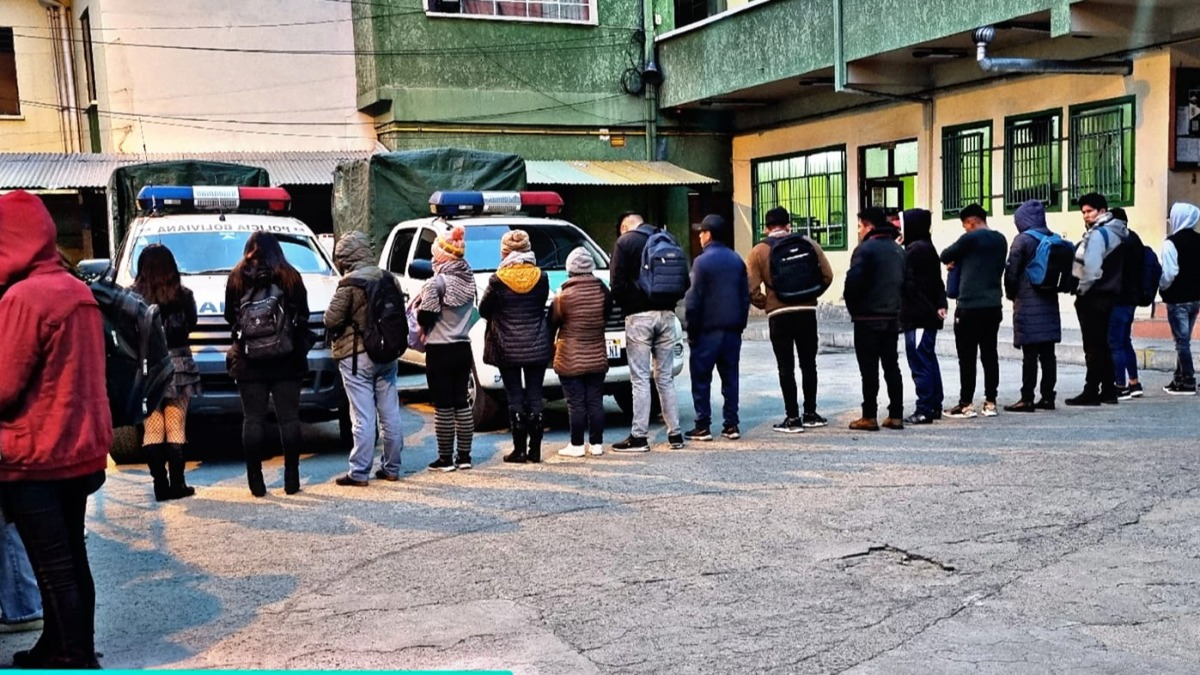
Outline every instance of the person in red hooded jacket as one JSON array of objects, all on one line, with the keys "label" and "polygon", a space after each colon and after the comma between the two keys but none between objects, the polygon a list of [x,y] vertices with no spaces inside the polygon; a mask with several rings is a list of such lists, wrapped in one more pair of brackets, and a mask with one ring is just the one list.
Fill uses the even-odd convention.
[{"label": "person in red hooded jacket", "polygon": [[103,484],[112,431],[105,381],[105,354],[102,316],[89,288],[63,268],[55,246],[56,226],[40,199],[19,190],[0,197],[0,345],[0,491],[0,504],[7,519],[14,522],[25,544],[40,588],[44,607],[44,631],[32,649],[15,653],[12,662],[19,667],[66,668],[99,668],[94,647],[95,588],[86,553],[84,526],[87,498]]}]

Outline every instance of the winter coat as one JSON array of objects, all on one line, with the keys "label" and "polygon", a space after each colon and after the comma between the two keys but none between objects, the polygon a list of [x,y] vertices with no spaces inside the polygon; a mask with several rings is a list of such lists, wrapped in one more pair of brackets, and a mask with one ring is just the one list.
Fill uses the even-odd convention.
[{"label": "winter coat", "polygon": [[366,235],[360,232],[351,232],[341,238],[335,247],[334,258],[337,268],[344,275],[335,292],[324,315],[324,322],[328,334],[333,337],[332,354],[334,359],[347,358],[367,351],[360,333],[368,322],[368,297],[364,289],[354,284],[352,280],[374,282],[382,278],[383,272],[375,263],[375,258]]},{"label": "winter coat", "polygon": [[[752,248],[746,261],[751,302],[755,307],[765,310],[768,316],[794,311],[814,311],[818,303],[817,299],[789,304],[778,299],[772,288],[773,284],[770,274],[770,256],[773,241],[793,234],[787,229],[776,229],[768,233],[766,238]],[[828,288],[833,282],[832,268],[820,245],[811,239],[805,237],[813,247],[821,270],[824,287]]]},{"label": "winter coat", "polygon": [[503,264],[491,277],[479,305],[480,316],[488,321],[485,333],[483,362],[497,367],[530,366],[548,366],[552,358],[546,307],[549,294],[549,278],[535,265],[531,263]]},{"label": "winter coat", "polygon": [[740,332],[745,329],[750,305],[750,293],[746,265],[736,253],[719,241],[711,240],[692,265],[690,287],[685,296],[685,308],[686,328],[690,339],[704,332],[721,330]]},{"label": "winter coat", "polygon": [[642,255],[650,235],[657,230],[651,225],[643,224],[637,228],[621,235],[616,242],[611,260],[610,277],[611,291],[614,298],[626,316],[647,311],[663,310],[674,311],[677,302],[651,302],[647,296],[636,284],[640,276]]},{"label": "winter coat", "polygon": [[1112,254],[1123,244],[1128,232],[1127,223],[1113,217],[1111,212],[1103,213],[1096,223],[1086,231],[1082,239],[1077,246],[1072,273],[1080,281],[1075,294],[1082,296],[1091,293],[1116,297],[1121,287],[1124,256]]},{"label": "winter coat", "polygon": [[236,331],[243,294],[251,289],[265,290],[277,282],[270,267],[247,263],[240,272],[236,269],[230,273],[230,278],[240,273],[242,277],[243,293],[239,294],[231,282],[226,284],[224,317],[234,334],[232,344],[226,356],[227,370],[237,382],[300,380],[308,373],[307,354],[313,343],[307,324],[309,317],[309,308],[306,289],[301,281],[284,300],[293,321],[293,352],[279,357],[260,359],[249,359],[244,356]]},{"label": "winter coat", "polygon": [[901,307],[901,295],[907,276],[907,269],[904,250],[895,241],[899,234],[892,226],[875,227],[854,250],[846,276],[843,296],[849,313],[853,321],[893,321],[898,323]]},{"label": "winter coat", "polygon": [[601,280],[590,274],[569,277],[553,300],[550,319],[552,332],[556,332],[554,360],[554,370],[559,376],[572,377],[607,372],[608,366],[605,336],[605,324],[613,309],[613,300],[610,292]]},{"label": "winter coat", "polygon": [[39,198],[19,190],[0,197],[0,327],[0,482],[35,480],[62,480],[103,472],[112,438],[112,422],[106,389],[104,333],[102,315],[90,289],[63,268],[55,245],[57,233],[54,221]]},{"label": "winter coat", "polygon": [[1030,281],[1026,270],[1041,242],[1028,232],[1035,231],[1049,237],[1051,233],[1046,223],[1044,206],[1039,201],[1030,201],[1019,207],[1014,216],[1018,232],[1011,245],[1004,273],[1004,285],[1006,297],[1013,301],[1013,330],[1014,346],[1019,348],[1028,345],[1043,343],[1059,343],[1062,338],[1058,292],[1036,289]]},{"label": "winter coat", "polygon": [[944,322],[938,311],[947,309],[948,303],[937,250],[931,239],[931,213],[922,209],[913,209],[903,212],[905,259],[910,282],[904,289],[902,296],[901,325],[904,330],[927,329],[942,330]]},{"label": "winter coat", "polygon": [[1161,296],[1164,302],[1170,304],[1180,304],[1200,300],[1200,234],[1195,230],[1200,222],[1200,209],[1193,205],[1185,203],[1175,203],[1170,210],[1171,235],[1164,241],[1162,248],[1162,275],[1160,281]]},{"label": "winter coat", "polygon": [[434,263],[434,277],[428,280],[421,288],[418,312],[418,323],[427,336],[426,344],[470,343],[470,330],[475,320],[474,316],[476,292],[474,275],[468,263],[463,258]]},{"label": "winter coat", "polygon": [[964,234],[942,252],[940,258],[943,263],[954,263],[960,271],[960,289],[955,308],[966,309],[989,309],[1002,307],[1002,295],[1001,282],[1005,264],[1008,244],[1004,235],[994,230],[981,228]]}]

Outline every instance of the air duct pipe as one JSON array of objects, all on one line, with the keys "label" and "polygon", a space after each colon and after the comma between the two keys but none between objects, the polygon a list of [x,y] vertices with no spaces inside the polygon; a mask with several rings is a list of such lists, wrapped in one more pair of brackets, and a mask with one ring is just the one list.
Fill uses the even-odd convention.
[{"label": "air duct pipe", "polygon": [[1051,73],[1097,75],[1113,75],[1130,76],[1133,71],[1133,61],[1128,59],[1119,61],[1095,60],[1063,60],[1020,58],[993,58],[988,56],[988,46],[995,39],[996,29],[992,26],[985,26],[974,31],[973,38],[977,46],[977,61],[983,71],[997,73]]}]

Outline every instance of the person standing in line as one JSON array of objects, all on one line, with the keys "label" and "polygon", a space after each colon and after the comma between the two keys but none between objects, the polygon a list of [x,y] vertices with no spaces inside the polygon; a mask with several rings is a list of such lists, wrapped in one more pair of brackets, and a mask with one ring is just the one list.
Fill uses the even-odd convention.
[{"label": "person standing in line", "polygon": [[[284,490],[289,495],[300,492],[299,463],[302,442],[299,412],[302,381],[308,370],[307,354],[311,345],[307,328],[309,309],[306,289],[299,273],[287,260],[277,238],[267,231],[255,231],[247,239],[242,260],[231,271],[226,283],[224,316],[234,333],[232,346],[227,354],[227,366],[238,387],[244,413],[242,440],[250,492],[256,497],[266,496],[266,488],[262,470],[262,461],[266,443],[267,416],[272,403],[279,429],[284,456]],[[260,357],[247,345],[251,339],[246,329],[260,311],[268,308],[281,317],[280,338],[272,341],[275,346],[263,348]]]},{"label": "person standing in line", "polygon": [[[1142,397],[1145,392],[1138,378],[1137,356],[1132,343],[1132,329],[1136,310],[1141,296],[1144,268],[1144,244],[1135,231],[1127,226],[1127,235],[1119,251],[1124,259],[1120,288],[1110,318],[1108,340],[1114,366],[1114,383],[1119,400],[1129,400]],[[1112,208],[1113,219],[1128,223],[1128,217],[1123,208]]]},{"label": "person standing in line", "polygon": [[1086,383],[1082,394],[1063,401],[1070,406],[1098,406],[1102,404],[1117,404],[1119,400],[1113,369],[1113,360],[1108,338],[1112,311],[1121,288],[1125,255],[1116,254],[1127,237],[1127,222],[1116,219],[1108,209],[1107,198],[1097,193],[1088,193],[1079,198],[1080,209],[1087,229],[1077,248],[1072,273],[1079,281],[1075,306],[1082,334],[1086,366]]},{"label": "person standing in line", "polygon": [[902,299],[901,322],[905,337],[905,348],[917,395],[916,410],[904,422],[916,425],[930,424],[942,416],[943,392],[942,379],[936,351],[937,334],[943,327],[948,305],[938,254],[931,237],[932,216],[926,209],[909,209],[902,213],[903,237],[907,270],[911,283],[904,291]]},{"label": "person standing in line", "polygon": [[167,385],[159,409],[151,412],[144,421],[143,447],[147,455],[155,499],[159,501],[184,498],[194,495],[195,489],[187,485],[184,479],[187,412],[190,398],[200,393],[200,374],[190,349],[190,335],[197,325],[197,307],[192,292],[182,284],[175,258],[168,248],[160,244],[150,244],[139,255],[133,288],[147,303],[158,306],[160,318],[165,331],[169,353],[175,373]]},{"label": "person standing in line", "polygon": [[501,261],[497,270],[490,278],[479,304],[479,315],[487,321],[483,361],[499,369],[506,393],[514,448],[503,460],[510,463],[541,462],[541,447],[544,429],[542,388],[546,370],[552,358],[546,308],[549,292],[548,278],[537,265],[528,233],[516,228],[504,234],[501,240]]},{"label": "person standing in line", "polygon": [[982,409],[983,416],[996,416],[999,379],[998,334],[1003,315],[1001,284],[1009,245],[1004,235],[987,227],[987,212],[979,204],[970,204],[959,213],[965,233],[941,253],[941,261],[949,267],[957,268],[960,274],[959,291],[954,318],[956,350],[958,355],[961,386],[958,404],[944,413],[950,418],[972,418],[977,416],[973,404],[976,382],[976,353],[983,366],[985,400]]},{"label": "person standing in line", "polygon": [[737,253],[716,238],[727,232],[725,220],[720,215],[710,214],[692,228],[698,231],[702,251],[692,264],[690,287],[685,297],[686,327],[691,353],[689,362],[696,427],[685,435],[688,440],[712,441],[711,385],[714,365],[721,379],[721,391],[724,402],[722,436],[733,441],[740,438],[738,409],[739,399],[739,368],[742,334],[747,324],[750,302],[747,266]]},{"label": "person standing in line", "polygon": [[39,588],[27,552],[14,523],[3,523],[3,530],[0,534],[0,614],[0,634],[35,631],[44,629],[43,610]]},{"label": "person standing in line", "polygon": [[671,450],[684,447],[684,437],[680,426],[674,378],[675,307],[679,301],[653,301],[638,285],[644,248],[657,229],[645,222],[640,214],[628,212],[621,215],[619,222],[620,234],[611,257],[610,282],[613,296],[625,315],[625,331],[633,404],[631,431],[627,438],[611,445],[614,452],[645,452],[649,450],[648,434],[651,405],[651,379],[657,391],[668,433],[668,442]]},{"label": "person standing in line", "polygon": [[[586,248],[578,247],[567,256],[566,266],[569,277],[553,299],[550,316],[552,337],[556,337],[553,366],[560,378],[568,406],[570,435],[569,444],[558,451],[559,456],[579,458],[589,453],[594,456],[603,455],[604,413],[604,381],[608,366],[605,332],[605,326],[613,305],[611,294],[602,281],[594,275],[595,261]],[[583,445],[587,434],[587,446]]]},{"label": "person standing in line", "polygon": [[[817,412],[818,366],[817,298],[783,302],[774,291],[770,261],[772,251],[781,240],[791,235],[791,216],[784,207],[774,207],[765,215],[766,237],[751,250],[746,262],[751,302],[754,306],[767,312],[770,339],[776,362],[779,382],[785,409],[785,419],[772,427],[775,431],[783,433],[801,433],[804,429],[826,426],[828,421]],[[834,282],[832,269],[819,243],[805,236],[804,241],[812,248],[812,255],[808,263],[818,267],[824,290]],[[801,374],[804,400],[802,417],[798,399],[793,352],[798,361]]]},{"label": "person standing in line", "polygon": [[[1023,413],[1055,409],[1057,372],[1055,346],[1062,339],[1061,320],[1057,291],[1039,289],[1030,281],[1027,270],[1041,242],[1032,232],[1048,238],[1051,234],[1046,222],[1045,207],[1041,201],[1029,200],[1022,204],[1013,215],[1018,232],[1012,243],[1004,272],[1004,284],[1006,295],[1013,303],[1013,326],[1014,346],[1022,350],[1023,360],[1020,400],[1013,404],[1004,406],[1006,411]],[[1039,362],[1041,367],[1040,399],[1035,402],[1034,392],[1037,381]]]},{"label": "person standing in line", "polygon": [[1162,245],[1162,276],[1160,282],[1161,297],[1167,306],[1167,315],[1177,351],[1177,365],[1172,381],[1163,387],[1166,393],[1174,395],[1196,395],[1197,390],[1191,350],[1191,339],[1200,306],[1200,234],[1196,229],[1200,223],[1200,210],[1195,205],[1179,202],[1171,206],[1169,222],[1171,233]]},{"label": "person standing in line", "polygon": [[103,486],[112,432],[112,419],[107,398],[103,317],[91,290],[62,266],[55,244],[57,229],[41,199],[19,190],[0,197],[0,365],[0,508],[19,533],[38,583],[43,609],[43,631],[33,647],[12,655],[17,668],[99,669],[95,648],[95,585],[88,560],[84,526],[88,497]]},{"label": "person standing in line", "polygon": [[367,329],[369,297],[365,287],[385,279],[395,282],[394,277],[376,264],[377,258],[365,233],[356,231],[345,234],[337,241],[334,250],[334,263],[343,276],[324,314],[327,333],[335,336],[332,343],[332,355],[337,362],[349,403],[353,441],[346,474],[335,479],[336,485],[362,487],[369,485],[378,434],[383,446],[380,468],[374,474],[376,478],[387,481],[399,481],[404,443],[397,385],[398,364],[395,360],[377,364],[368,353],[363,336]]},{"label": "person standing in line", "polygon": [[473,377],[472,368],[473,358],[469,334],[476,301],[476,286],[472,270],[465,259],[465,229],[460,225],[454,225],[437,237],[432,248],[434,276],[422,286],[417,320],[426,336],[426,377],[435,413],[435,430],[438,458],[427,467],[432,471],[447,472],[472,469],[471,453],[474,427],[473,413],[468,394],[469,378]]},{"label": "person standing in line", "polygon": [[846,277],[843,295],[854,325],[854,347],[862,381],[862,417],[850,424],[850,429],[860,431],[879,431],[880,425],[877,420],[878,409],[879,371],[882,366],[889,399],[888,415],[881,425],[888,429],[903,430],[903,383],[898,363],[898,336],[900,332],[901,292],[908,281],[904,249],[896,241],[900,233],[889,224],[882,209],[871,207],[858,214],[858,245],[854,250]]}]

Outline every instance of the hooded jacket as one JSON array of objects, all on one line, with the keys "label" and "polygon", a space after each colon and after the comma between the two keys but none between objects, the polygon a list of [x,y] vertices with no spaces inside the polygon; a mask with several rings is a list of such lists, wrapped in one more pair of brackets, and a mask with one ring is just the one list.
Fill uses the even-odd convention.
[{"label": "hooded jacket", "polygon": [[55,246],[56,226],[41,200],[20,190],[0,197],[0,327],[0,449],[0,482],[27,480],[64,480],[104,471],[112,438],[112,423],[106,390],[104,333],[102,315],[90,290],[62,266]]},{"label": "hooded jacket", "polygon": [[548,278],[534,263],[533,253],[509,253],[491,278],[479,303],[479,315],[488,321],[485,333],[483,360],[487,364],[504,367],[548,366],[551,360],[551,352],[547,311],[549,288]]},{"label": "hooded jacket", "polygon": [[1162,249],[1162,275],[1160,281],[1161,296],[1164,302],[1171,304],[1177,304],[1200,301],[1200,234],[1196,229],[1200,222],[1200,209],[1189,203],[1177,203],[1172,206],[1170,213],[1171,235],[1164,241]]},{"label": "hooded jacket", "polygon": [[902,291],[906,283],[907,269],[904,250],[895,241],[899,233],[893,226],[875,227],[854,250],[846,276],[843,296],[853,322],[866,321],[893,322],[898,330]]},{"label": "hooded jacket", "polygon": [[1043,343],[1056,343],[1061,341],[1061,318],[1057,292],[1038,290],[1028,279],[1027,268],[1041,242],[1028,232],[1033,231],[1047,236],[1051,234],[1046,222],[1045,209],[1041,201],[1031,200],[1021,205],[1013,215],[1018,232],[1011,245],[1004,273],[1004,284],[1006,296],[1014,302],[1013,325],[1014,346],[1019,348],[1028,345]]},{"label": "hooded jacket", "polygon": [[367,234],[355,231],[347,234],[337,241],[334,253],[334,261],[339,271],[344,275],[325,312],[324,321],[328,333],[334,337],[332,344],[332,354],[335,359],[347,358],[366,351],[362,337],[356,338],[368,321],[368,297],[365,290],[348,280],[377,281],[382,277],[383,271],[376,263]]},{"label": "hooded jacket", "polygon": [[906,264],[909,277],[909,282],[902,295],[901,323],[904,330],[926,329],[941,330],[944,324],[937,311],[947,309],[948,303],[938,253],[931,239],[931,213],[923,209],[905,210],[902,216]]},{"label": "hooded jacket", "polygon": [[1123,244],[1128,235],[1127,223],[1113,217],[1112,212],[1104,212],[1092,227],[1087,230],[1077,247],[1072,273],[1080,281],[1076,293],[1079,297],[1092,293],[1116,297],[1121,290],[1122,272],[1124,257],[1110,255]]}]

